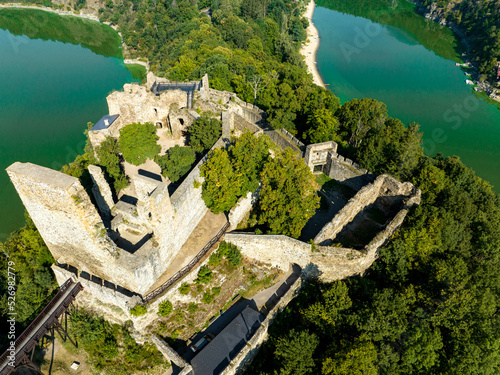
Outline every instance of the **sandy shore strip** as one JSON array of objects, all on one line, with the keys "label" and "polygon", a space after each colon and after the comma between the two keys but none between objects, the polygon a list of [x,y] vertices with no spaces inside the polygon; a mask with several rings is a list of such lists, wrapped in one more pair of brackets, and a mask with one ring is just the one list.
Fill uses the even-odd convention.
[{"label": "sandy shore strip", "polygon": [[62,11],[64,10],[54,9],[49,7],[32,5],[28,5],[17,3],[4,3],[0,4],[0,8],[17,8],[32,9],[39,10],[47,12],[55,13],[62,16],[71,16],[88,19],[95,21],[100,22],[99,18],[95,15],[91,14],[85,14],[78,12]]},{"label": "sandy shore strip", "polygon": [[307,7],[304,17],[308,19],[309,23],[309,27],[307,29],[307,42],[303,44],[299,52],[304,56],[306,64],[308,68],[308,72],[312,74],[314,83],[322,87],[326,88],[326,87],[320,75],[316,65],[316,52],[319,46],[319,36],[318,31],[314,25],[312,21],[312,17],[314,12],[315,4],[313,0],[311,0]]}]

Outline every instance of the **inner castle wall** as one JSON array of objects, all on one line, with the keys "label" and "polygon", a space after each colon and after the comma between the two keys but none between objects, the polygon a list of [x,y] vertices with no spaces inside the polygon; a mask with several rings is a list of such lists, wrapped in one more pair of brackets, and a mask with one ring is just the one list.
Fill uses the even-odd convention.
[{"label": "inner castle wall", "polygon": [[[321,280],[327,282],[362,273],[369,268],[378,255],[378,251],[387,241],[402,223],[410,208],[420,203],[421,192],[409,183],[401,183],[387,175],[381,175],[372,183],[361,189],[334,218],[331,222],[326,224],[314,240],[314,245],[282,235],[258,235],[251,233],[230,233],[226,234],[225,240],[239,247],[243,254],[252,259],[256,259],[282,269],[287,269],[291,263],[295,263],[302,267],[306,276],[311,277],[317,277]],[[378,198],[386,195],[399,196],[403,207],[378,234],[361,250],[329,246],[335,237],[354,217]]]}]

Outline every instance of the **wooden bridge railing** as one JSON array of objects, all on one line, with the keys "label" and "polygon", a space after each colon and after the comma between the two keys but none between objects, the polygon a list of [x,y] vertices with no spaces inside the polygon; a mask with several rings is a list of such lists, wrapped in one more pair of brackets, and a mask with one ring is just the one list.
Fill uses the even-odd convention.
[{"label": "wooden bridge railing", "polygon": [[159,287],[153,291],[149,293],[143,297],[143,305],[151,302],[169,289],[177,282],[190,272],[193,267],[206,255],[213,245],[219,241],[229,227],[231,225],[227,222],[218,233],[205,246],[190,262],[189,264],[184,267],[175,274],[163,284]]}]

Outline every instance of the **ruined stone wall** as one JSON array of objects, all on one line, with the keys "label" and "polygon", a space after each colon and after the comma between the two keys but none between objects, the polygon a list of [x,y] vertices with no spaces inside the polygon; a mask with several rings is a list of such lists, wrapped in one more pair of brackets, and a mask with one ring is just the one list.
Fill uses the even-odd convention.
[{"label": "ruined stone wall", "polygon": [[[161,214],[162,206],[158,206],[158,223],[155,229],[155,234],[158,239],[161,256],[162,267],[166,269],[180,250],[184,243],[204,216],[208,210],[201,196],[202,191],[201,186],[203,179],[200,175],[200,166],[207,160],[208,155],[205,156],[192,170],[182,183],[175,191],[170,198],[173,211],[166,211],[163,215]],[[225,144],[221,137],[211,149],[220,147]],[[193,185],[196,180],[200,184],[197,188]]]},{"label": "ruined stone wall", "polygon": [[237,113],[231,111],[229,119],[230,123],[230,127],[233,132],[234,137],[240,137],[244,132],[249,131],[255,134],[260,134],[264,131],[258,126],[248,121]]},{"label": "ruined stone wall", "polygon": [[337,248],[321,246],[315,246],[314,251],[310,244],[282,235],[258,235],[251,233],[227,233],[225,237],[226,241],[238,246],[243,255],[267,263],[286,271],[291,263],[295,263],[304,269],[304,274],[310,277],[318,277],[322,280],[329,281],[339,279],[359,273],[363,265],[367,264],[365,252],[344,248]]},{"label": "ruined stone wall", "polygon": [[13,163],[7,171],[18,193],[41,235],[55,259],[59,264],[67,264],[130,290],[141,294],[146,292],[149,288],[166,269],[165,260],[171,255],[167,249],[154,248],[149,241],[133,254],[118,248],[108,235],[105,227],[96,209],[78,179],[50,169],[28,163]]},{"label": "ruined stone wall", "polygon": [[380,189],[385,180],[386,175],[381,175],[371,184],[365,186],[352,198],[349,201],[335,216],[332,221],[325,225],[314,239],[314,242],[321,245],[330,245],[344,226],[353,220],[355,216],[367,206],[375,201],[379,195]]},{"label": "ruined stone wall", "polygon": [[326,165],[324,169],[324,173],[334,180],[339,181],[355,190],[359,190],[368,183],[373,181],[375,179],[375,175],[365,169],[359,167],[359,165],[351,160],[338,154],[333,150],[328,153]]},{"label": "ruined stone wall", "polygon": [[268,330],[278,313],[282,311],[299,293],[302,285],[302,279],[299,277],[290,287],[288,291],[280,299],[276,306],[271,310],[252,337],[233,360],[231,362],[221,373],[221,375],[239,375],[244,373],[258,353],[263,343],[268,337]]},{"label": "ruined stone wall", "polygon": [[99,209],[102,215],[107,219],[111,219],[111,210],[114,205],[114,202],[112,192],[105,178],[102,170],[99,166],[89,165],[88,170],[91,177],[94,185],[92,191]]},{"label": "ruined stone wall", "polygon": [[234,100],[234,102],[240,106],[243,110],[243,115],[242,115],[246,120],[251,122],[256,123],[262,118],[266,118],[266,112],[262,110],[258,107],[250,103],[244,102],[244,101],[240,99],[234,94],[235,95]]},{"label": "ruined stone wall", "polygon": [[283,150],[289,147],[295,152],[299,153],[302,158],[304,144],[291,135],[291,134],[284,129],[279,129],[277,130],[265,131],[264,134],[268,135],[273,142],[281,149]]},{"label": "ruined stone wall", "polygon": [[102,221],[89,197],[77,178],[43,167],[29,163],[21,163],[17,162],[7,168],[7,172],[19,195],[49,249],[56,260],[61,263],[69,263],[76,266],[88,263],[93,273],[105,277],[120,277],[114,269],[109,269],[109,264],[114,262],[118,253],[116,247],[107,235]]},{"label": "ruined stone wall", "polygon": [[312,252],[310,244],[282,235],[258,235],[251,233],[236,233],[232,232],[225,235],[225,241],[232,243],[240,248],[242,254],[252,259],[256,259],[262,262],[268,263],[283,270],[287,270],[291,262],[295,263],[304,268],[310,263],[310,257]]},{"label": "ruined stone wall", "polygon": [[228,231],[232,231],[236,229],[238,225],[252,209],[258,199],[259,195],[260,187],[256,192],[252,193],[253,192],[248,192],[246,196],[239,199],[237,203],[230,211],[228,215],[228,219],[230,224]]},{"label": "ruined stone wall", "polygon": [[169,346],[162,340],[155,335],[152,335],[151,338],[153,342],[157,347],[160,352],[162,353],[167,360],[173,362],[175,365],[184,370],[188,370],[184,373],[188,374],[190,370],[191,372],[193,368]]},{"label": "ruined stone wall", "polygon": [[247,257],[261,261],[286,270],[290,263],[295,263],[302,267],[304,274],[310,277],[317,277],[321,280],[329,282],[335,280],[362,273],[369,268],[378,255],[378,249],[385,244],[395,231],[401,224],[412,206],[420,204],[421,192],[410,183],[401,183],[389,176],[381,175],[374,183],[362,188],[318,235],[314,242],[320,245],[324,242],[328,245],[345,226],[353,220],[355,216],[379,197],[390,196],[399,196],[404,207],[396,214],[385,228],[378,233],[362,251],[345,248],[322,246],[315,245],[313,249],[310,244],[281,235],[257,235],[250,233],[229,233],[225,235],[225,240],[239,247],[241,252]]},{"label": "ruined stone wall", "polygon": [[109,283],[105,286],[101,284],[96,280],[92,281],[82,277],[75,273],[56,265],[51,266],[59,286],[62,285],[67,279],[72,277],[82,284],[84,289],[77,297],[76,303],[87,307],[91,307],[95,310],[103,313],[107,320],[121,324],[130,319],[129,309],[127,304],[132,297],[123,293],[116,289],[115,285]]},{"label": "ruined stone wall", "polygon": [[107,98],[109,113],[114,115],[119,114],[118,119],[107,129],[89,132],[89,137],[94,148],[98,146],[107,136],[118,138],[120,129],[129,124],[138,122],[141,123],[151,122],[155,125],[158,121],[164,126],[168,121],[168,117],[171,105],[173,104],[179,108],[187,107],[187,93],[181,90],[168,90],[163,92],[158,96],[152,93],[148,88],[134,84],[125,84],[123,90],[112,92]]}]

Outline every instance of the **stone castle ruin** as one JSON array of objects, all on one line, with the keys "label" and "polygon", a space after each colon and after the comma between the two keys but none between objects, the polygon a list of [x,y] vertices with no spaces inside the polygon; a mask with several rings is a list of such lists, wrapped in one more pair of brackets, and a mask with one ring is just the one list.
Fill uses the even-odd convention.
[{"label": "stone castle ruin", "polygon": [[[209,222],[212,229],[204,234],[207,240],[233,230],[247,216],[258,198],[258,192],[249,192],[228,214],[213,215],[202,201],[200,167],[206,160],[206,155],[189,173],[180,185],[174,185],[160,175],[158,166],[150,160],[137,168],[125,165],[125,171],[132,184],[124,192],[115,197],[100,167],[91,165],[89,171],[93,184],[90,196],[77,178],[34,164],[17,162],[8,167],[7,171],[26,208],[58,264],[53,269],[60,284],[72,275],[82,281],[93,298],[101,304],[120,307],[128,316],[128,309],[165,285],[197,258],[200,248],[193,244],[193,238],[201,238],[201,227]],[[253,105],[242,101],[233,93],[210,89],[207,75],[200,81],[180,84],[155,77],[149,72],[147,85],[126,84],[123,91],[111,93],[107,98],[110,115],[104,116],[89,132],[89,138],[95,149],[109,136],[117,138],[122,127],[135,122],[151,122],[156,125],[163,153],[175,144],[184,144],[184,132],[203,111],[210,111],[219,115],[223,125],[222,135],[213,148],[226,145],[230,137],[249,131],[256,135],[266,134],[281,148],[290,147],[302,157],[313,173],[323,173],[352,189],[353,195],[334,217],[322,226],[314,238],[314,245],[284,236],[231,232],[225,234],[225,240],[237,245],[245,256],[286,270],[294,263],[303,269],[304,275],[318,276],[327,282],[363,272],[376,260],[378,250],[402,223],[409,209],[420,202],[420,191],[408,183],[401,183],[387,175],[375,176],[337,153],[337,143],[328,142],[306,146],[285,130],[273,130],[266,125],[266,113]],[[185,271],[194,273],[207,258],[200,258],[194,267]],[[156,304],[164,298],[157,292]]]}]

